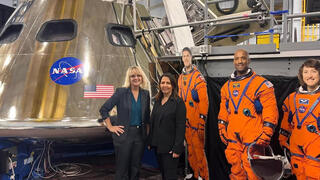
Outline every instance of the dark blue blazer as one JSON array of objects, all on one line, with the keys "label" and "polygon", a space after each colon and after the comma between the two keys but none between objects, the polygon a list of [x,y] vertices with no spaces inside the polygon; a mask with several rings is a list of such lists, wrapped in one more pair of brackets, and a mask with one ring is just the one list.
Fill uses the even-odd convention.
[{"label": "dark blue blazer", "polygon": [[[115,105],[117,108],[117,116],[118,117],[114,118],[111,117],[111,124],[117,126],[122,125],[120,126],[124,126],[124,133],[119,136],[118,136],[114,133],[112,133],[113,140],[115,144],[121,143],[126,140],[128,129],[130,125],[131,105],[132,105],[131,96],[131,89],[129,88],[117,88],[115,92],[103,105],[100,110],[100,113],[103,119],[110,117],[109,113]],[[149,124],[150,116],[150,98],[149,91],[140,88],[139,93],[141,97],[142,121],[141,127],[142,129],[142,137],[145,141],[147,137],[147,132],[146,125]]]}]

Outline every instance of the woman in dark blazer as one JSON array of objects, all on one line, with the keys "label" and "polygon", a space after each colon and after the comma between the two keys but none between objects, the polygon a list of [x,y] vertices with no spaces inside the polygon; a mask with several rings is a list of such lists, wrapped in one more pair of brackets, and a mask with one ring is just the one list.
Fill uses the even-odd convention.
[{"label": "woman in dark blazer", "polygon": [[[142,156],[144,151],[146,136],[147,138],[147,132],[149,128],[150,110],[150,97],[149,92],[141,87],[147,88],[147,79],[140,67],[134,66],[127,69],[125,84],[123,88],[117,88],[113,96],[106,101],[101,108],[100,111],[103,120],[103,123],[112,134],[115,149],[116,171],[115,180],[138,180]],[[115,105],[117,108],[117,118],[110,118],[109,112],[114,108]]]},{"label": "woman in dark blazer", "polygon": [[185,125],[186,119],[186,110],[185,105],[183,101],[177,94],[177,85],[173,75],[169,74],[165,74],[161,76],[159,86],[159,91],[156,96],[156,100],[151,114],[151,120],[150,118],[151,126],[150,137],[149,142],[151,147],[155,147],[160,168],[162,174],[162,178],[166,180],[175,180],[178,178],[177,173],[177,169],[179,161],[179,155],[183,152],[184,148]]}]

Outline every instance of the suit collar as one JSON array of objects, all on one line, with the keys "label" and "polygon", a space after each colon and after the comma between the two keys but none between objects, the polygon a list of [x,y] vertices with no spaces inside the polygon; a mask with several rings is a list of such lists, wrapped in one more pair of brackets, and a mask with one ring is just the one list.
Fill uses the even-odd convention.
[{"label": "suit collar", "polygon": [[315,90],[310,92],[311,91],[308,91],[306,86],[300,86],[297,91],[298,93],[305,94],[315,94],[320,92],[320,86],[318,86]]},{"label": "suit collar", "polygon": [[197,70],[197,67],[194,65],[192,65],[192,67],[190,71],[186,71],[186,67],[185,66],[182,70],[182,74],[185,75],[193,73],[192,72]]},{"label": "suit collar", "polygon": [[249,68],[246,74],[241,76],[237,76],[236,73],[236,71],[233,72],[230,77],[230,80],[235,81],[239,81],[250,77],[255,74],[252,70],[253,69]]},{"label": "suit collar", "polygon": [[131,90],[129,86],[127,89],[126,97],[126,101],[128,104],[128,114],[129,120],[128,120],[130,124],[131,110],[132,106],[131,108],[132,104],[131,97]]}]

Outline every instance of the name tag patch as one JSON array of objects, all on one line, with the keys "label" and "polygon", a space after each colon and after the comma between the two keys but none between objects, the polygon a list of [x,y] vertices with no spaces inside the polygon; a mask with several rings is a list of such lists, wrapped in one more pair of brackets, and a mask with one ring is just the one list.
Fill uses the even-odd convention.
[{"label": "name tag patch", "polygon": [[299,104],[304,104],[308,105],[309,103],[309,99],[299,99]]},{"label": "name tag patch", "polygon": [[240,88],[240,83],[234,83],[233,86],[233,88]]}]

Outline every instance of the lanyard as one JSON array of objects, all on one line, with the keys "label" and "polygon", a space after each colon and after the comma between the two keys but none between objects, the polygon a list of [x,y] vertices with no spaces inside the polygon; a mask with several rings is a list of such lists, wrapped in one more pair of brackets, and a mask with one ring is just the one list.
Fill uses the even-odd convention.
[{"label": "lanyard", "polygon": [[253,75],[246,85],[242,93],[238,102],[237,106],[236,106],[231,94],[230,89],[230,79],[228,82],[228,88],[229,96],[235,109],[235,114],[239,113],[238,112],[238,109],[242,100],[242,99],[246,92],[249,86],[252,81],[256,76],[257,75]]},{"label": "lanyard", "polygon": [[192,74],[190,80],[189,78],[189,82],[186,93],[185,94],[183,89],[184,89],[182,86],[182,78],[183,78],[181,75],[180,83],[181,91],[180,92],[180,96],[184,101],[185,102],[186,102],[188,93],[191,83],[191,81],[195,72],[197,71],[195,69]]},{"label": "lanyard", "polygon": [[299,114],[299,112],[297,108],[296,97],[297,93],[295,93],[294,98],[294,105],[296,114],[296,118],[298,122],[297,128],[300,129],[303,123],[313,111],[317,105],[318,105],[320,101],[320,97],[314,102],[308,112],[303,118],[300,122],[299,117],[298,112]]}]

